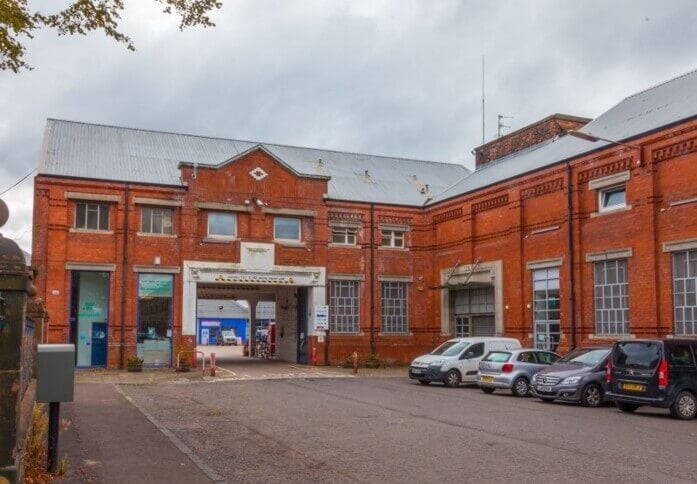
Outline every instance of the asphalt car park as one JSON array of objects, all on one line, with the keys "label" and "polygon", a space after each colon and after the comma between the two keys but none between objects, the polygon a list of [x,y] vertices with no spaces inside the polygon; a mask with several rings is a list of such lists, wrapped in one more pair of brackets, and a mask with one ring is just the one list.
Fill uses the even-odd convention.
[{"label": "asphalt car park", "polygon": [[632,415],[623,413],[609,405],[591,409],[572,403],[546,403],[534,398],[515,398],[509,391],[485,395],[474,384],[451,389],[441,385],[424,386],[406,376],[393,378],[293,378],[273,380],[205,382],[187,384],[121,385],[123,392],[229,482],[429,482],[438,480],[464,482],[535,480],[541,482],[585,482],[591,479],[640,482],[693,482],[697,469],[693,448],[697,439],[697,421],[677,421],[658,409],[642,408]]}]

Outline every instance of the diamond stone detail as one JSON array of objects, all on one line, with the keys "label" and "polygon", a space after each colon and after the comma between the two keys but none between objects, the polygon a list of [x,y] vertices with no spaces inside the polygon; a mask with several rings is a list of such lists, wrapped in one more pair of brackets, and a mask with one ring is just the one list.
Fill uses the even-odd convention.
[{"label": "diamond stone detail", "polygon": [[252,170],[249,173],[255,180],[260,181],[268,176],[268,173],[260,167],[257,167]]}]

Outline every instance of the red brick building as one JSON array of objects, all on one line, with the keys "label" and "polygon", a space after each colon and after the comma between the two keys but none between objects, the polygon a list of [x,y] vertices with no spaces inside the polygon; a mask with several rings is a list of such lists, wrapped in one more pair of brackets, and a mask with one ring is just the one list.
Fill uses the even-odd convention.
[{"label": "red brick building", "polygon": [[[170,365],[178,352],[196,345],[196,300],[221,298],[276,302],[278,356],[288,360],[307,362],[309,348],[316,347],[321,361],[340,361],[354,351],[405,361],[456,335],[504,335],[519,338],[524,344],[563,350],[574,346],[642,336],[697,336],[697,169],[697,71],[630,96],[593,121],[557,114],[476,149],[478,167],[473,173],[456,165],[49,120],[35,184],[33,261],[38,271],[37,286],[50,312],[49,342],[76,342],[79,366],[119,366],[138,353],[151,365]],[[316,325],[315,311],[329,304],[329,332]],[[594,142],[563,134],[576,129],[601,140]]]}]

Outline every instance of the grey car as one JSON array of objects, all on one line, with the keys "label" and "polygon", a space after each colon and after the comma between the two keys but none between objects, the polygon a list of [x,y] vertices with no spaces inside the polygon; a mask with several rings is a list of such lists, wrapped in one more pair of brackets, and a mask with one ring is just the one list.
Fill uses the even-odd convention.
[{"label": "grey car", "polygon": [[545,402],[551,402],[555,400],[578,402],[587,407],[597,407],[605,401],[606,386],[606,369],[611,347],[587,347],[577,348],[562,358],[553,365],[537,373],[533,378],[531,393]]},{"label": "grey car", "polygon": [[511,390],[514,395],[521,397],[527,396],[530,392],[532,379],[535,374],[557,361],[561,357],[553,352],[534,349],[518,349],[507,351],[493,351],[487,354],[480,362],[476,381],[481,390],[486,393],[492,393],[497,389],[504,389]]}]

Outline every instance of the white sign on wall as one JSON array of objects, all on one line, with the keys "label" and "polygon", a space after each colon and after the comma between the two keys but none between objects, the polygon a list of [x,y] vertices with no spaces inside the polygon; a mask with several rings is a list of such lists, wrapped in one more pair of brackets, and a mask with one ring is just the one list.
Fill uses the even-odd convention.
[{"label": "white sign on wall", "polygon": [[314,326],[315,330],[329,330],[329,305],[316,305],[314,308]]}]

